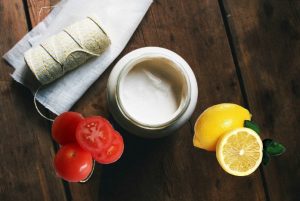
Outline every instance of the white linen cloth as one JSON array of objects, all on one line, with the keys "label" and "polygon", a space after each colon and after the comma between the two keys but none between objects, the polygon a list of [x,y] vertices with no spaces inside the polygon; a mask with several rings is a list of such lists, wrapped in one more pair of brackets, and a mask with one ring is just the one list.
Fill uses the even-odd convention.
[{"label": "white linen cloth", "polygon": [[70,109],[73,105],[105,70],[121,52],[124,48],[150,6],[153,0],[63,0],[55,6],[55,7],[47,17],[33,29],[28,33],[10,50],[2,57],[16,69],[12,75],[13,79],[29,88],[33,93],[37,89],[32,76],[30,70],[26,65],[24,59],[24,53],[33,46],[37,45],[42,41],[48,37],[59,32],[69,25],[90,15],[96,15],[100,20],[104,29],[107,33],[111,40],[111,46],[99,57],[95,58],[80,66],[76,69],[66,74],[61,78],[48,85],[42,87],[36,97],[39,102],[55,114],[59,114]]}]

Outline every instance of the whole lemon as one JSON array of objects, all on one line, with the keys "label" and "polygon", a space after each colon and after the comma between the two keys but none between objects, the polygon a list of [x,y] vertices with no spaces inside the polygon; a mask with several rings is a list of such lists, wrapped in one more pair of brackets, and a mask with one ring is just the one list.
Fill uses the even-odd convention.
[{"label": "whole lemon", "polygon": [[218,104],[210,107],[205,110],[199,117],[196,122],[194,128],[194,134],[193,143],[195,147],[201,148],[210,151],[215,151],[218,140],[220,136],[229,131],[234,129],[243,127],[244,121],[251,119],[251,115],[249,111],[241,106],[231,103],[221,103],[223,104]]}]

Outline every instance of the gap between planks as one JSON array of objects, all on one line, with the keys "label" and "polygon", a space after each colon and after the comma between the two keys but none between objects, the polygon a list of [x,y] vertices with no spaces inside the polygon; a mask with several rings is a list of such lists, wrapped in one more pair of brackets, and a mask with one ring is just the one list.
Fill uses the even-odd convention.
[{"label": "gap between planks", "polygon": [[[240,88],[242,95],[245,107],[249,109],[249,107],[247,95],[244,84],[243,78],[241,74],[240,66],[237,58],[235,49],[229,24],[228,24],[226,11],[224,7],[223,2],[222,0],[217,0],[219,1],[219,5],[222,16],[222,18],[224,25],[229,45],[236,70],[237,75],[240,86]],[[27,24],[28,29],[29,31],[32,29],[32,25],[29,11],[29,7],[26,0],[22,0],[23,2],[25,13]],[[261,167],[260,170],[261,176],[263,183],[264,189],[267,201],[270,201],[268,189],[266,183],[264,173]],[[72,200],[72,196],[70,190],[69,185],[67,182],[63,182],[67,199],[68,200]],[[189,125],[192,133],[193,133],[193,126],[191,122],[192,121],[188,121]],[[54,142],[53,146],[56,150],[57,148]],[[145,42],[143,34],[142,33],[143,40],[145,44]],[[49,128],[51,127],[51,123],[49,123]],[[49,113],[48,111],[47,109],[47,113]],[[151,15],[153,15],[152,12]]]},{"label": "gap between planks", "polygon": [[27,1],[28,0],[22,0],[25,14],[27,25],[28,32],[29,31],[33,28],[32,25],[30,17],[29,8]]},{"label": "gap between planks", "polygon": [[[23,5],[26,19],[27,26],[28,32],[33,28],[32,24],[29,10],[29,6],[27,2],[27,0],[22,0]],[[62,180],[63,185],[66,198],[68,201],[72,201],[72,195],[70,190],[69,183]],[[58,149],[58,146],[52,138],[52,143],[55,151],[59,150]],[[47,116],[51,115],[50,114],[49,110],[45,109],[44,110],[44,111],[46,115]],[[51,122],[48,122],[48,129],[51,130]]]},{"label": "gap between planks", "polygon": [[[228,21],[228,17],[230,17],[225,8],[223,0],[218,0],[221,13],[228,41],[230,48],[231,53],[236,70],[237,75],[244,104],[244,105],[247,109],[251,111],[245,86],[241,71],[240,65],[238,59],[235,47],[233,40],[233,36]],[[269,189],[268,188],[265,175],[262,166],[260,166],[259,169],[264,189],[266,200],[266,201],[270,201]]]}]

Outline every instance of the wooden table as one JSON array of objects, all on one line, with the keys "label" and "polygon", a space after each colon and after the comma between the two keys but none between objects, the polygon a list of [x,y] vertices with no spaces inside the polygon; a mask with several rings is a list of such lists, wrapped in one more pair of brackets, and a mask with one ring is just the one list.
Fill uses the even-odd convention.
[{"label": "wooden table", "polygon": [[[15,83],[9,75],[13,71],[2,59],[0,65],[0,152],[1,156],[0,173],[0,201],[35,200],[63,201],[68,200],[80,201],[91,200],[116,201],[221,201],[300,201],[300,27],[300,1],[284,0],[155,0],[153,4],[127,46],[117,60],[129,51],[146,46],[160,46],[173,50],[186,59],[195,72],[199,87],[199,98],[197,107],[191,119],[175,134],[170,137],[156,140],[147,140],[135,137],[127,133],[115,124],[108,112],[105,94],[107,78],[114,64],[98,79],[72,109],[81,112],[85,115],[105,115],[124,136],[126,149],[122,159],[114,165],[103,166],[97,165],[93,177],[86,184],[68,183],[56,177],[52,162],[57,147],[50,137],[50,123],[41,118],[34,109],[32,94],[25,88]],[[193,125],[198,115],[207,107],[220,102],[232,102],[240,104],[250,109],[254,119],[262,128],[262,138],[274,138],[286,145],[287,151],[284,155],[271,161],[268,166],[259,168],[255,173],[247,177],[234,177],[227,174],[220,168],[213,153],[200,150],[192,147]],[[59,0],[0,0],[0,55],[4,54],[49,12],[49,6],[53,6]]]}]

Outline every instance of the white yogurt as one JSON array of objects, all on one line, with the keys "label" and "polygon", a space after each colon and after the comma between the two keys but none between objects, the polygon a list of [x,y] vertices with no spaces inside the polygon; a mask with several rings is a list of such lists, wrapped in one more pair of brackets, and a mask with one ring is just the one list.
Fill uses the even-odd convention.
[{"label": "white yogurt", "polygon": [[171,120],[175,116],[177,111],[180,106],[183,95],[184,97],[186,86],[186,81],[183,74],[178,70],[173,62],[162,57],[160,58],[149,58],[138,62],[129,70],[120,83],[120,100],[123,107],[127,114],[136,121],[144,125],[158,125],[163,124]]},{"label": "white yogurt", "polygon": [[133,51],[129,53],[122,58],[117,63],[113,69],[109,77],[107,87],[107,96],[109,109],[115,120],[125,129],[130,133],[147,138],[158,138],[172,134],[188,120],[194,111],[197,101],[198,90],[196,78],[187,62],[177,54],[167,49],[156,47],[145,47]]}]

